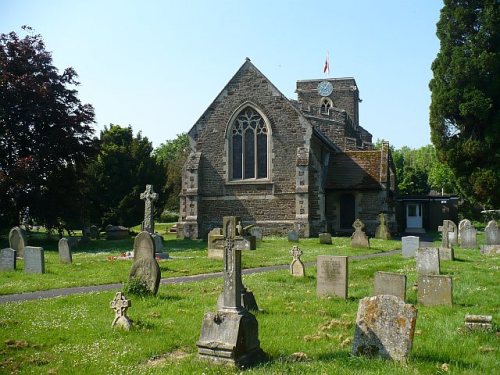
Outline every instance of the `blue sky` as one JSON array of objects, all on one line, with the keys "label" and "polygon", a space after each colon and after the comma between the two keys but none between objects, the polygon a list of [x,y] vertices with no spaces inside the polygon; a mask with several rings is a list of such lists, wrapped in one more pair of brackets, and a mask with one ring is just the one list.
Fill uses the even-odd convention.
[{"label": "blue sky", "polygon": [[134,132],[140,131],[152,141],[155,147],[182,132],[187,132],[248,57],[288,98],[295,99],[296,80],[321,78],[325,76],[322,71],[327,51],[330,55],[330,77],[355,77],[360,91],[360,124],[373,134],[373,139],[386,139],[397,148],[404,146],[415,148],[430,144],[429,115],[430,93],[427,85],[432,77],[431,64],[440,48],[435,32],[442,2],[437,0],[277,1],[223,1],[219,0],[201,1],[120,1],[0,0],[0,32],[21,31],[21,25],[29,25],[44,38],[47,50],[52,51],[54,63],[61,70],[69,66],[75,67],[81,83],[78,89],[81,101],[95,106],[97,132],[110,123],[133,126]]}]

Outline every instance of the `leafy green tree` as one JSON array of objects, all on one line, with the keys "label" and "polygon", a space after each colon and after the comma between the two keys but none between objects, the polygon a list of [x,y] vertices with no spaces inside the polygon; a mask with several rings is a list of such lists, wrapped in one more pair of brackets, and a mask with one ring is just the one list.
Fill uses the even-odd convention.
[{"label": "leafy green tree", "polygon": [[179,207],[179,194],[181,190],[182,176],[182,169],[187,157],[189,154],[189,140],[186,133],[180,133],[175,139],[167,141],[154,150],[154,156],[166,167],[167,175],[165,190],[167,197],[165,209],[174,211],[178,211]]},{"label": "leafy green tree", "polygon": [[140,193],[144,192],[146,185],[150,183],[159,194],[159,201],[155,202],[157,210],[154,215],[159,215],[164,204],[165,195],[162,189],[165,183],[166,175],[163,167],[152,154],[153,148],[147,137],[143,137],[140,132],[134,137],[131,125],[125,128],[115,124],[111,124],[100,133],[99,152],[95,160],[87,167],[87,181],[88,213],[91,222],[104,226],[108,224],[130,226],[134,226],[142,222],[144,215],[144,202],[140,198]]},{"label": "leafy green tree", "polygon": [[431,138],[440,159],[450,167],[461,190],[467,199],[481,203],[484,207],[500,208],[500,3],[496,0],[445,0],[437,27],[437,35],[441,42],[440,50],[432,66],[434,76],[429,85],[432,92],[430,111]]},{"label": "leafy green tree", "polygon": [[5,226],[18,223],[19,213],[29,209],[30,215],[41,224],[45,224],[48,228],[65,226],[78,221],[80,212],[81,197],[80,180],[84,162],[93,152],[93,132],[94,112],[91,105],[81,103],[77,96],[77,74],[73,68],[67,68],[61,74],[53,64],[51,54],[46,50],[41,35],[34,35],[30,27],[23,27],[27,34],[22,38],[14,32],[0,35],[0,213],[0,221]]}]

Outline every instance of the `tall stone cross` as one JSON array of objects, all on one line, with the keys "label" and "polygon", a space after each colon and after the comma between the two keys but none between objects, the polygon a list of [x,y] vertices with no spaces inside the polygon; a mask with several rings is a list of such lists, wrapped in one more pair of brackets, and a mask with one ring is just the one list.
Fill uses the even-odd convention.
[{"label": "tall stone cross", "polygon": [[223,217],[223,234],[225,238],[224,255],[224,287],[222,303],[222,309],[239,312],[243,309],[241,302],[242,285],[241,270],[241,250],[250,250],[249,242],[243,236],[241,226],[241,220],[237,217],[231,216]]},{"label": "tall stone cross", "polygon": [[450,224],[450,220],[443,220],[443,225],[438,227],[438,231],[442,233],[442,247],[445,248],[449,248],[449,237],[448,233],[450,232],[454,232],[454,226]]},{"label": "tall stone cross", "polygon": [[146,185],[146,191],[140,194],[140,199],[145,200],[145,209],[144,222],[143,231],[146,231],[150,233],[154,233],[154,221],[153,217],[154,211],[154,206],[153,202],[158,199],[158,194],[153,191],[153,185]]}]

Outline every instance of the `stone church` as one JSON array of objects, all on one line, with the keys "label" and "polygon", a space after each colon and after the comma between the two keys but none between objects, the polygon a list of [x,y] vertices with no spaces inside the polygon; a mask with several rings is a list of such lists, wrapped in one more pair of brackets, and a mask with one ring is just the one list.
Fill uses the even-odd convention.
[{"label": "stone church", "polygon": [[265,234],[284,234],[295,228],[305,238],[326,231],[352,233],[352,223],[359,217],[365,224],[367,232],[374,233],[380,211],[386,213],[389,226],[395,230],[395,209],[394,204],[395,172],[388,143],[383,142],[380,149],[373,149],[371,134],[359,124],[359,91],[354,78],[332,78],[297,81],[297,100],[288,99],[249,60],[245,62],[189,131],[191,151],[183,169],[178,236],[186,238],[204,238],[211,229],[222,226],[223,216],[234,215],[242,217],[243,226],[255,224],[263,228]]}]

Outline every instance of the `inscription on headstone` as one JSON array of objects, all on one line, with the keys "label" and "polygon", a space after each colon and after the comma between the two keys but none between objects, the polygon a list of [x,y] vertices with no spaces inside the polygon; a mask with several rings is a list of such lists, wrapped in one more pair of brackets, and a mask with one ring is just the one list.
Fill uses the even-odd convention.
[{"label": "inscription on headstone", "polygon": [[67,238],[61,238],[58,243],[58,247],[59,257],[61,263],[72,263],[72,255],[70,246],[69,242]]},{"label": "inscription on headstone", "polygon": [[406,236],[401,238],[402,246],[402,256],[405,257],[415,257],[416,253],[416,252],[420,246],[420,238],[416,236]]},{"label": "inscription on headstone", "polygon": [[387,272],[377,271],[379,272],[375,272],[374,279],[374,295],[392,295],[398,297],[404,301],[406,298],[406,285],[407,279],[406,275],[402,274]]},{"label": "inscription on headstone", "polygon": [[0,250],[0,271],[12,271],[16,269],[16,251],[10,248],[5,248]]},{"label": "inscription on headstone", "polygon": [[290,271],[291,275],[298,277],[304,277],[305,275],[305,267],[303,263],[300,258],[303,253],[301,249],[297,246],[293,246],[293,248],[289,251],[293,258],[292,261],[290,265]]},{"label": "inscription on headstone", "polygon": [[348,294],[348,256],[334,256],[322,255],[317,257],[317,295],[321,297],[330,296],[335,296],[346,299]]},{"label": "inscription on headstone", "polygon": [[351,238],[351,247],[360,248],[364,248],[362,247],[370,248],[369,239],[363,230],[365,226],[363,222],[361,220],[357,219],[356,219],[352,226],[355,230],[352,235]]},{"label": "inscription on headstone", "polygon": [[352,352],[355,355],[361,355],[371,357],[379,357],[399,361],[404,361],[408,358],[412,345],[415,330],[417,311],[413,305],[404,303],[404,301],[395,296],[389,295],[381,295],[373,297],[365,297],[360,301],[357,314],[355,332],[353,343]]},{"label": "inscription on headstone", "polygon": [[42,247],[36,247],[26,246],[24,249],[24,269],[25,273],[45,273],[45,269],[44,250]]},{"label": "inscription on headstone", "polygon": [[450,276],[442,275],[428,275],[418,277],[418,284],[417,301],[425,306],[444,305],[452,306],[452,279]]},{"label": "inscription on headstone", "polygon": [[436,248],[418,248],[416,255],[416,270],[419,275],[440,275],[440,269],[439,250]]}]

